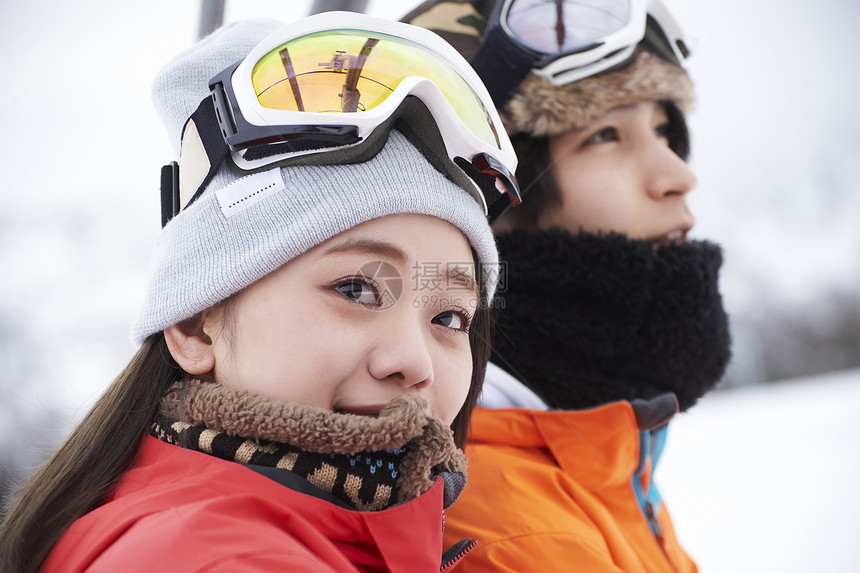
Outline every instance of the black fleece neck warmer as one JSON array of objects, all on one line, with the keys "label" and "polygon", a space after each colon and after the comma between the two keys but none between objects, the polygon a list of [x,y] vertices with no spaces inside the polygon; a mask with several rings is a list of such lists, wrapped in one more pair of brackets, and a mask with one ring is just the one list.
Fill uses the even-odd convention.
[{"label": "black fleece neck warmer", "polygon": [[534,390],[550,407],[560,409],[582,409],[617,400],[649,399],[669,391],[675,393],[684,412],[719,381],[731,356],[728,321],[718,288],[718,271],[723,259],[718,245],[699,241],[661,248],[655,253],[650,242],[629,240],[619,235],[599,236],[588,234],[573,235],[563,230],[538,231],[514,231],[497,237],[501,256],[506,263],[507,277],[495,313],[497,322],[492,361]]}]

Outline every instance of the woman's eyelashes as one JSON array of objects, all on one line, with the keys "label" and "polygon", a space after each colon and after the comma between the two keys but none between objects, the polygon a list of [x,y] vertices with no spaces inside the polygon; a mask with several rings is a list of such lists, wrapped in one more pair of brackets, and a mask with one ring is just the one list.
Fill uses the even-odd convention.
[{"label": "woman's eyelashes", "polygon": [[655,135],[659,138],[668,140],[669,136],[670,126],[668,120],[667,122],[659,124],[654,130]]},{"label": "woman's eyelashes", "polygon": [[452,330],[461,332],[468,333],[471,320],[470,316],[466,311],[460,310],[448,310],[438,314],[433,318],[431,322],[442,326]]},{"label": "woman's eyelashes", "polygon": [[[334,282],[329,288],[343,298],[349,301],[368,307],[377,309],[383,306],[384,302],[379,286],[371,278],[361,275],[356,275],[343,278]],[[468,311],[459,308],[440,312],[431,318],[431,323],[441,326],[453,331],[468,333],[472,318]]]},{"label": "woman's eyelashes", "polygon": [[366,306],[371,307],[378,308],[382,303],[379,286],[369,277],[359,275],[344,278],[337,281],[331,286],[332,290],[347,300]]}]

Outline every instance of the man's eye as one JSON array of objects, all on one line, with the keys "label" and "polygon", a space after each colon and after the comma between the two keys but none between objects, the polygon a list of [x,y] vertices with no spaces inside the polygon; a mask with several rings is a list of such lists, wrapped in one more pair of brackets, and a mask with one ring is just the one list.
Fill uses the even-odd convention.
[{"label": "man's eye", "polygon": [[617,130],[613,127],[606,127],[596,132],[585,140],[582,145],[584,146],[592,144],[605,142],[618,140]]},{"label": "man's eye", "polygon": [[463,311],[445,311],[435,316],[432,321],[433,323],[455,330],[463,332],[468,332],[469,322],[469,318]]},{"label": "man's eye", "polygon": [[381,299],[377,287],[368,279],[364,277],[354,277],[338,282],[334,287],[335,291],[346,299],[366,306],[377,307],[381,305]]}]

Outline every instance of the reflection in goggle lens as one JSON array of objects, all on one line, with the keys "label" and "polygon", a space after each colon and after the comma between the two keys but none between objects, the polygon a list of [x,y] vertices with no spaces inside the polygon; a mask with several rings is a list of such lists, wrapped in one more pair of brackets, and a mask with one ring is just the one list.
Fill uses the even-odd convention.
[{"label": "reflection in goggle lens", "polygon": [[629,0],[514,0],[506,16],[506,23],[510,31],[521,43],[534,50],[548,54],[575,52],[599,42],[607,36],[621,29],[628,24],[631,18],[631,8]]},{"label": "reflection in goggle lens", "polygon": [[475,136],[492,145],[499,146],[488,112],[466,81],[439,56],[420,45],[404,39],[378,33],[369,38],[367,32],[342,30],[310,34],[290,41],[269,52],[256,65],[252,73],[252,82],[260,104],[266,108],[291,111],[322,112],[360,112],[372,109],[384,101],[406,77],[424,77],[435,84],[464,124]]}]

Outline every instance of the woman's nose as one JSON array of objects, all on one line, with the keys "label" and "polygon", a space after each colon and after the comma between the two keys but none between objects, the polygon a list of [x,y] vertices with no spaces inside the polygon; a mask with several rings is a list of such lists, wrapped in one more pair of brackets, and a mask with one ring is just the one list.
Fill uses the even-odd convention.
[{"label": "woman's nose", "polygon": [[399,317],[391,321],[373,346],[368,358],[368,365],[371,375],[380,380],[391,380],[405,388],[414,387],[422,388],[433,384],[434,369],[427,337],[433,335],[422,329],[420,324],[412,317]]}]

